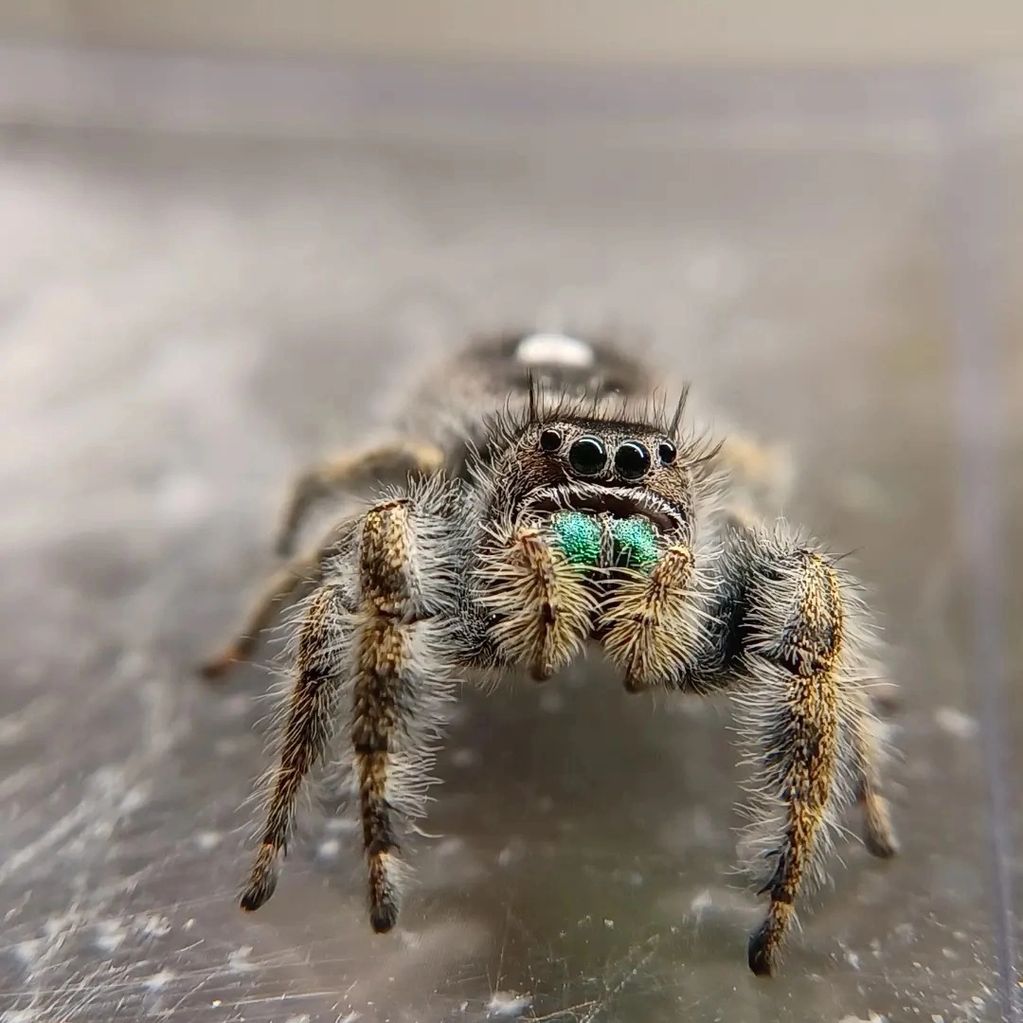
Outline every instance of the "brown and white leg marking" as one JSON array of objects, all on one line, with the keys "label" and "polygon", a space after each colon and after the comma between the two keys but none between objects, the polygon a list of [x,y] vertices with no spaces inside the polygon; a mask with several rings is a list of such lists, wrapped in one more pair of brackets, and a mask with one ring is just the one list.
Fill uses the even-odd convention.
[{"label": "brown and white leg marking", "polygon": [[276,881],[276,865],[288,842],[297,794],[306,775],[321,756],[338,710],[338,696],[350,690],[353,763],[368,871],[370,920],[376,931],[390,930],[398,914],[400,826],[421,813],[432,766],[432,744],[440,723],[439,707],[449,697],[450,685],[443,664],[441,631],[449,627],[451,575],[438,561],[438,549],[452,541],[437,506],[443,503],[442,489],[421,488],[414,496],[379,503],[363,516],[356,536],[330,568],[338,585],[325,585],[312,596],[300,631],[294,685],[275,772],[262,842],[242,899],[243,909],[256,910],[272,895]]},{"label": "brown and white leg marking", "polygon": [[694,558],[688,546],[679,545],[668,549],[648,574],[633,570],[615,581],[599,616],[598,634],[609,660],[623,671],[626,690],[636,692],[658,685],[670,685],[678,682],[685,676],[687,667],[697,659],[701,645],[700,607],[693,590],[694,576]]},{"label": "brown and white leg marking", "polygon": [[562,552],[552,547],[538,528],[522,526],[497,530],[486,546],[477,574],[480,603],[497,618],[490,636],[502,661],[511,664],[524,664],[538,682],[548,679],[576,655],[589,635],[596,606],[596,595],[586,584],[583,569],[569,562]]},{"label": "brown and white leg marking", "polygon": [[749,965],[755,974],[770,975],[792,918],[797,895],[817,882],[821,861],[841,809],[853,799],[857,773],[870,801],[868,829],[876,829],[878,840],[891,833],[876,794],[876,776],[865,732],[849,724],[862,723],[862,693],[852,667],[859,653],[848,649],[851,639],[842,580],[832,562],[811,547],[796,544],[782,536],[747,532],[736,549],[747,579],[741,599],[741,669],[748,691],[737,695],[749,728],[762,814],[780,811],[780,834],[772,837],[773,870],[762,890],[771,897],[765,921],[749,940]]},{"label": "brown and white leg marking", "polygon": [[286,851],[293,826],[297,797],[308,774],[322,756],[336,719],[337,701],[348,670],[345,639],[350,635],[349,617],[339,590],[326,585],[311,596],[300,632],[294,672],[295,678],[284,724],[260,846],[240,901],[243,909],[254,912],[271,897],[276,887],[279,859]]},{"label": "brown and white leg marking", "polygon": [[445,668],[443,632],[450,628],[450,610],[445,604],[454,583],[439,561],[437,548],[452,544],[437,516],[404,498],[375,506],[365,516],[359,555],[360,602],[352,702],[351,736],[368,873],[370,921],[377,933],[392,929],[398,916],[401,873],[399,826],[422,813],[433,764],[432,744],[440,725],[439,709],[450,696],[450,682]]}]

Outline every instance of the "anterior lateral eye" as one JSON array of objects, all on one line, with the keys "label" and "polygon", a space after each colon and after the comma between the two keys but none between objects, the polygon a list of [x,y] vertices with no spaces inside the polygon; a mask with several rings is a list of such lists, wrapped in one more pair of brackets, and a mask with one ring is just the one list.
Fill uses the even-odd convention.
[{"label": "anterior lateral eye", "polygon": [[542,431],[539,441],[541,449],[546,452],[551,453],[556,451],[561,447],[562,441],[562,435],[558,430],[551,428],[547,428]]},{"label": "anterior lateral eye", "polygon": [[658,447],[658,455],[663,465],[671,465],[676,460],[677,454],[677,450],[674,444],[668,441],[662,441]]}]

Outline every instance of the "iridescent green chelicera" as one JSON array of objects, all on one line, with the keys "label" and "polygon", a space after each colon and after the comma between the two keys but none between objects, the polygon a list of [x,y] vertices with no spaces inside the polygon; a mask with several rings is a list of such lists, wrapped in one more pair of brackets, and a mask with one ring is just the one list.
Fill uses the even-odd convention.
[{"label": "iridescent green chelicera", "polygon": [[652,567],[658,559],[658,552],[655,532],[651,524],[646,518],[634,516],[629,518],[612,520],[611,529],[614,540],[615,562],[620,565],[644,569]]},{"label": "iridescent green chelicera", "polygon": [[599,522],[592,516],[573,511],[555,513],[552,519],[552,527],[558,546],[570,563],[593,567],[599,566],[601,547],[601,528]]}]

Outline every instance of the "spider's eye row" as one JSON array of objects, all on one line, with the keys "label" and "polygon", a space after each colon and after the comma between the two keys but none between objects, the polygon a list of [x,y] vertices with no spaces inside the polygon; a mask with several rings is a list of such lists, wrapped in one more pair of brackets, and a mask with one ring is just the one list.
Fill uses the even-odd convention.
[{"label": "spider's eye row", "polygon": [[635,480],[642,478],[649,471],[651,463],[651,457],[647,448],[642,444],[636,441],[625,441],[618,448],[615,455],[615,467],[618,475],[626,479]]},{"label": "spider's eye row", "polygon": [[599,438],[591,436],[584,436],[574,442],[569,450],[569,462],[573,470],[580,476],[591,476],[599,474],[605,467],[607,460],[607,452],[604,444]]},{"label": "spider's eye row", "polygon": [[544,451],[550,453],[557,451],[561,447],[562,441],[562,435],[558,430],[551,428],[547,428],[542,431],[539,440],[540,448]]},{"label": "spider's eye row", "polygon": [[662,441],[658,447],[658,454],[661,462],[665,465],[669,465],[673,464],[677,456],[677,450],[674,444],[669,441]]}]

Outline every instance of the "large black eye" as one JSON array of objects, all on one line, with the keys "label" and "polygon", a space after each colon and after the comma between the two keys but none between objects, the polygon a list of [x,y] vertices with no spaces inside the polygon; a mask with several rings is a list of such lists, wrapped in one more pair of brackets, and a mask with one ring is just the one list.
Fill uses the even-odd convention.
[{"label": "large black eye", "polygon": [[562,434],[557,430],[552,428],[548,428],[543,430],[540,436],[539,441],[540,446],[543,451],[550,453],[557,451],[560,447],[562,443]]},{"label": "large black eye", "polygon": [[674,444],[668,441],[662,441],[658,447],[658,455],[663,465],[671,465],[675,460],[678,453]]},{"label": "large black eye", "polygon": [[605,467],[607,460],[607,454],[604,444],[600,439],[590,436],[584,436],[573,443],[569,451],[569,462],[574,471],[581,476],[590,476],[599,474]]},{"label": "large black eye", "polygon": [[651,464],[651,458],[649,452],[645,446],[635,441],[626,441],[619,446],[615,455],[615,467],[618,474],[623,478],[631,480],[639,479],[647,473]]}]

